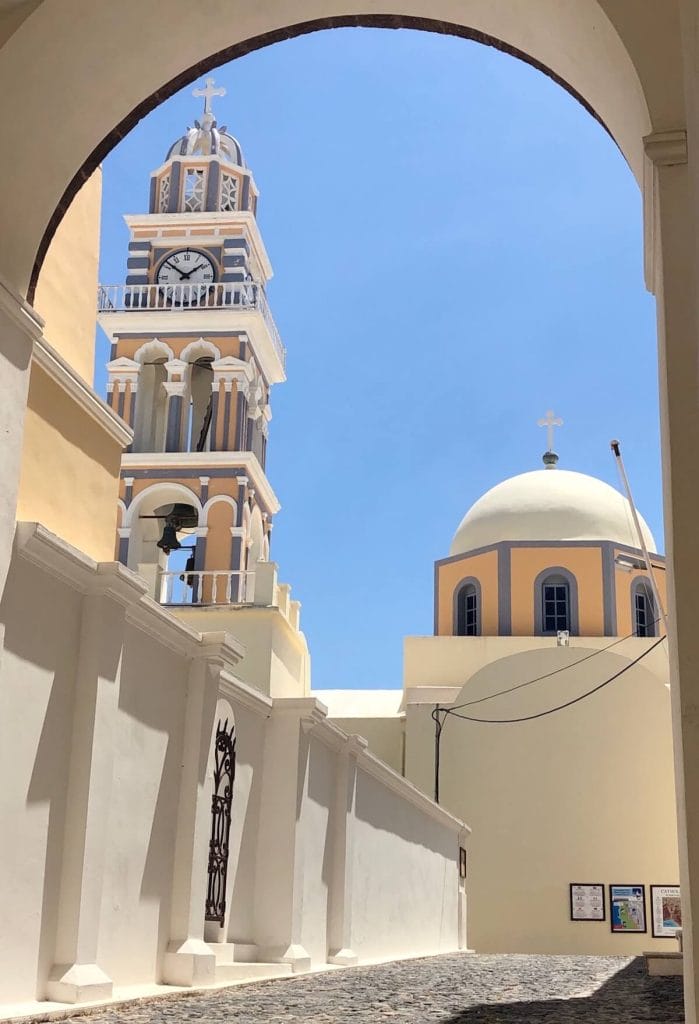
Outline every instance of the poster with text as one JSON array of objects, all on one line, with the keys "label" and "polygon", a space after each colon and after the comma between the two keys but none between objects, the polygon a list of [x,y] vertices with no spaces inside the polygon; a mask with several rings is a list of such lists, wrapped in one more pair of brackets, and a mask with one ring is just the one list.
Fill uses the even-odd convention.
[{"label": "poster with text", "polygon": [[645,911],[645,885],[610,885],[610,909],[611,931],[615,933],[639,933],[647,931]]},{"label": "poster with text", "polygon": [[605,913],[604,883],[570,883],[570,905],[571,921],[605,921]]},{"label": "poster with text", "polygon": [[672,938],[676,936],[677,930],[682,927],[682,920],[680,896],[680,887],[676,885],[651,885],[652,937]]}]

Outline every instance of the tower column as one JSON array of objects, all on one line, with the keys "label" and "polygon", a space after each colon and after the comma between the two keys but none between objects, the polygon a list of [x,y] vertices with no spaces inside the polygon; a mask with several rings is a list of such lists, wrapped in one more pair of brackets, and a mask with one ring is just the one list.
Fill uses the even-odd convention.
[{"label": "tower column", "polygon": [[236,382],[237,387],[236,420],[234,446],[234,450],[239,451],[244,450],[246,446],[246,442],[248,414],[249,384],[247,380],[238,379]]},{"label": "tower column", "polygon": [[165,381],[162,385],[167,394],[166,438],[165,443],[165,450],[169,452],[180,451],[181,445],[185,386],[185,381]]}]

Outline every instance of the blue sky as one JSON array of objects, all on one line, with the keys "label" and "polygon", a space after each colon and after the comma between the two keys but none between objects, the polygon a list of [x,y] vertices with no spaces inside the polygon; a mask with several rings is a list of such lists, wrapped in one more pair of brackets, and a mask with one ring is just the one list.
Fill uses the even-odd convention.
[{"label": "blue sky", "polygon": [[[531,67],[493,50],[464,40],[404,30],[340,29],[289,40],[241,58],[214,73],[229,94],[215,102],[215,113],[240,140],[261,192],[259,222],[275,271],[268,295],[288,353],[288,381],[273,390],[268,475],[284,507],[275,522],[272,555],[303,605],[302,620],[311,648],[315,688],[400,686],[403,636],[432,633],[433,561],[448,554],[450,540],[466,510],[483,492],[507,476],[539,467],[546,435],[535,423],[551,407],[566,420],[556,442],[562,466],[618,483],[608,441],[620,437],[636,500],[658,540],[662,532],[654,302],[643,286],[641,197],[625,161],[602,127],[562,89]],[[201,108],[188,87],[142,121],[105,161],[101,281],[112,284],[125,277],[127,234],[121,214],[147,210],[149,173]],[[98,338],[96,386],[104,392],[107,346]]]}]

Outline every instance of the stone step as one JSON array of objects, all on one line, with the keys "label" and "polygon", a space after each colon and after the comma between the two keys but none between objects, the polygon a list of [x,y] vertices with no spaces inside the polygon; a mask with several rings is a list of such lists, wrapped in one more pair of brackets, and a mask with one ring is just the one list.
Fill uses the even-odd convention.
[{"label": "stone step", "polygon": [[284,963],[270,963],[228,962],[218,962],[216,966],[216,983],[253,980],[260,980],[277,977],[292,975],[292,968],[290,964]]},{"label": "stone step", "polygon": [[210,942],[206,944],[215,956],[217,964],[222,963],[240,962],[243,963],[253,963],[257,961],[257,946],[253,944],[232,943],[224,942]]},{"label": "stone step", "polygon": [[648,951],[643,954],[646,963],[646,967],[649,975],[654,976],[670,976],[683,974],[683,953],[671,951],[665,952]]}]

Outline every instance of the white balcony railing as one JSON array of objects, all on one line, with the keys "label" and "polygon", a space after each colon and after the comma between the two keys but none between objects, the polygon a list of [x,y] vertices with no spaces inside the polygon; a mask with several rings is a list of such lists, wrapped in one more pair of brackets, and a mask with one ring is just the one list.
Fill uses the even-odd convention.
[{"label": "white balcony railing", "polygon": [[136,284],[100,285],[98,289],[98,311],[104,314],[135,310],[179,313],[196,309],[228,309],[257,311],[261,314],[281,363],[285,365],[286,353],[273,317],[262,285],[255,282],[220,282],[212,284],[181,283],[172,285]]},{"label": "white balcony railing", "polygon": [[159,579],[159,603],[168,605],[193,606],[224,604],[251,604],[254,599],[254,571],[242,571],[222,570],[217,571],[161,572]]}]

